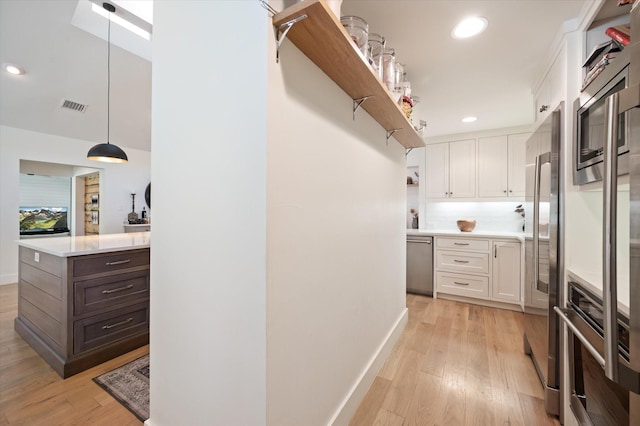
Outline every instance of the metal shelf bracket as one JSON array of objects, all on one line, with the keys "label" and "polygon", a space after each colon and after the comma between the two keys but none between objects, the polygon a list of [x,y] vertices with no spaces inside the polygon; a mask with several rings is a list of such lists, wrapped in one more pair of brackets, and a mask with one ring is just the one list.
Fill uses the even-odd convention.
[{"label": "metal shelf bracket", "polygon": [[390,139],[394,133],[400,130],[403,130],[400,128],[395,128],[397,129],[387,130],[386,135],[386,143],[388,147],[389,138]]},{"label": "metal shelf bracket", "polygon": [[372,98],[375,96],[371,95],[369,96],[365,96],[360,98],[354,99],[353,100],[353,119],[355,122],[355,114],[356,112],[364,102],[365,101],[370,98]]},{"label": "metal shelf bracket", "polygon": [[293,26],[295,24],[309,17],[305,14],[304,14],[297,17],[282,24],[275,28],[275,33],[277,45],[276,62],[279,63],[279,56],[280,48],[287,34]]}]

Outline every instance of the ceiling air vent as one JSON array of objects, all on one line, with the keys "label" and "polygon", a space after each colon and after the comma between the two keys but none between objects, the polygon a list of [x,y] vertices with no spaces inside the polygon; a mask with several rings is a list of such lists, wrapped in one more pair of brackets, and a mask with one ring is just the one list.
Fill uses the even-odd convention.
[{"label": "ceiling air vent", "polygon": [[64,99],[62,102],[61,107],[67,109],[68,109],[79,112],[85,112],[85,111],[88,107],[88,105],[86,105],[76,102],[70,100]]}]

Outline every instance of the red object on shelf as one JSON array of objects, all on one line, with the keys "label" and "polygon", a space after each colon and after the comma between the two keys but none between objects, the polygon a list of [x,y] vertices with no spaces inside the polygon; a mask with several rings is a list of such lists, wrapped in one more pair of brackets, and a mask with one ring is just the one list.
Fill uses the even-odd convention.
[{"label": "red object on shelf", "polygon": [[624,46],[628,46],[630,42],[630,35],[622,31],[617,27],[610,27],[605,30],[605,34],[610,37]]}]

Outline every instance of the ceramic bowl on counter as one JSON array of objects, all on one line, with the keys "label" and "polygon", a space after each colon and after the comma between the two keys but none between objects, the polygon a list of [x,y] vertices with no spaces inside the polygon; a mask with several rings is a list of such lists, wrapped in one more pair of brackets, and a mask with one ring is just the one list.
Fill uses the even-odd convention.
[{"label": "ceramic bowl on counter", "polygon": [[465,232],[472,232],[476,225],[476,221],[471,219],[464,219],[462,220],[457,220],[457,225],[460,231]]}]

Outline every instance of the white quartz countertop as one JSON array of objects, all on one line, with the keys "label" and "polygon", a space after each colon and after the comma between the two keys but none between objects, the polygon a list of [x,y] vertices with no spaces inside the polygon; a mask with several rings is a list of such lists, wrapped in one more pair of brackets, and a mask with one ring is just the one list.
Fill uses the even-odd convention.
[{"label": "white quartz countertop", "polygon": [[419,229],[407,229],[407,235],[420,236],[445,236],[467,238],[491,238],[510,239],[514,239],[524,242],[524,232],[492,231],[479,231],[475,230],[471,232],[464,232],[456,230]]},{"label": "white quartz countertop", "polygon": [[79,236],[49,237],[24,239],[18,241],[18,245],[60,257],[70,257],[91,254],[149,248],[151,239],[151,234],[148,230],[147,232],[138,232],[114,234]]}]

